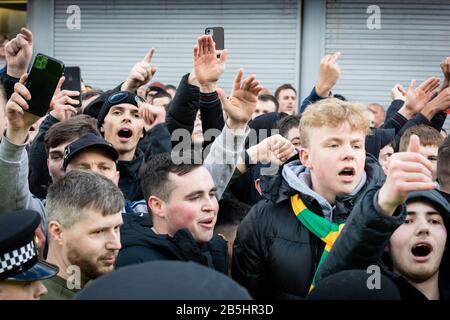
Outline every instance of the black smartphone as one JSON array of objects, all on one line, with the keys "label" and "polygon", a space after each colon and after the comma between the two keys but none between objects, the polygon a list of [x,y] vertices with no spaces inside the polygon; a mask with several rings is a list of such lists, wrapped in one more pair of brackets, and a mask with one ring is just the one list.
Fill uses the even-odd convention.
[{"label": "black smartphone", "polygon": [[29,108],[27,112],[37,115],[41,117],[45,115],[49,108],[51,100],[53,96],[59,80],[62,75],[64,68],[63,62],[40,53],[37,54],[33,63],[27,79],[25,85],[31,93],[31,100],[28,101]]},{"label": "black smartphone", "polygon": [[68,66],[64,68],[63,76],[65,76],[65,80],[63,84],[61,89],[63,90],[67,90],[76,91],[80,92],[80,95],[76,97],[72,97],[72,99],[77,100],[79,105],[73,106],[77,108],[81,107],[81,72],[80,67],[76,66]]},{"label": "black smartphone", "polygon": [[211,35],[216,45],[216,50],[224,50],[225,46],[224,45],[224,28],[222,27],[209,27],[205,29],[205,34],[207,35]]}]

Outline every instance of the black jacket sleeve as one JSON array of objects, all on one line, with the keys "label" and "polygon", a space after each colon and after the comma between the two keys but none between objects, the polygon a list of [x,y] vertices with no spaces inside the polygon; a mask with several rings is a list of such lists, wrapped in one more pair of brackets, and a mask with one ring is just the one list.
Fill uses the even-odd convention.
[{"label": "black jacket sleeve", "polygon": [[187,74],[182,77],[175,95],[169,107],[166,117],[166,123],[168,130],[171,135],[177,129],[185,129],[192,133],[194,125],[196,114],[199,108],[199,88],[188,83],[189,74]]},{"label": "black jacket sleeve", "polygon": [[[311,91],[309,96],[304,99],[301,105],[300,109],[300,113],[303,113],[310,104],[312,104],[317,101],[324,99],[324,98],[319,96],[316,91],[314,86],[313,89]],[[331,96],[331,93],[330,94]]]},{"label": "black jacket sleeve", "polygon": [[165,123],[161,123],[152,128],[149,132],[147,132],[143,139],[139,142],[138,146],[145,154],[145,161],[149,159],[153,155],[164,153],[170,153],[172,145],[171,144],[171,138],[169,132]]},{"label": "black jacket sleeve", "polygon": [[[216,92],[211,93],[200,93],[199,98],[199,104],[202,123],[202,130],[204,134],[211,129],[216,129],[215,131],[221,132],[225,124],[224,121],[221,103],[219,98]],[[205,148],[214,141],[215,137],[214,136],[210,139],[206,139],[202,147]]]},{"label": "black jacket sleeve", "polygon": [[46,132],[55,124],[59,122],[56,118],[49,114],[42,123],[39,129],[38,133],[30,147],[29,158],[29,185],[31,193],[40,198],[46,198],[47,188],[51,181],[47,165],[47,154],[45,150],[44,140]]},{"label": "black jacket sleeve", "polygon": [[446,113],[441,111],[442,112],[437,113],[431,120],[431,123],[432,127],[433,127],[440,132],[441,131],[446,120],[447,115]]},{"label": "black jacket sleeve", "polygon": [[399,99],[395,99],[397,100],[393,100],[387,110],[386,114],[386,118],[385,122],[392,118],[394,115],[395,114],[400,110],[404,103],[404,101]]},{"label": "black jacket sleeve", "polygon": [[350,269],[365,269],[370,265],[378,263],[392,234],[404,221],[406,209],[404,205],[398,207],[393,216],[389,216],[382,213],[378,205],[378,191],[381,186],[377,186],[365,192],[367,193],[356,203],[344,228],[334,244],[327,258],[321,266],[317,274],[317,282],[326,277],[337,272]]}]

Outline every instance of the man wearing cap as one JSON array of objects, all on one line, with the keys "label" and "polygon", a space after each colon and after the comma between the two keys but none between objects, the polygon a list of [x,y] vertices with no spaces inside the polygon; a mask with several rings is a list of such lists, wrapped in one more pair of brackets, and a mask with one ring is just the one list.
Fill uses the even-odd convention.
[{"label": "man wearing cap", "polygon": [[38,227],[41,219],[38,213],[28,210],[11,212],[4,212],[0,214],[0,300],[37,300],[47,293],[46,287],[42,284],[40,280],[50,278],[58,273],[58,267],[42,260],[38,258],[38,253],[35,241],[35,231]]},{"label": "man wearing cap", "polygon": [[[106,177],[118,185],[120,174],[117,170],[117,162],[119,155],[118,153],[111,144],[101,137],[94,134],[87,134],[74,141],[65,148],[62,166],[64,173],[79,169],[87,170],[91,170],[100,174]],[[126,199],[123,213],[138,213],[142,216],[142,213],[147,213],[147,207],[144,200],[130,202],[132,201]]]},{"label": "man wearing cap", "polygon": [[128,200],[134,201],[143,199],[143,195],[140,186],[139,173],[139,169],[144,160],[144,152],[138,146],[139,141],[146,136],[152,136],[151,143],[147,144],[146,150],[150,149],[151,153],[170,152],[171,148],[170,136],[165,123],[165,113],[164,109],[149,105],[143,102],[140,97],[133,93],[121,91],[109,96],[103,105],[99,113],[97,120],[97,125],[104,138],[113,145],[119,154],[118,169],[120,174],[119,186]]},{"label": "man wearing cap", "polygon": [[[24,142],[27,138],[29,127],[39,118],[24,111],[28,108],[26,101],[29,96],[27,88],[23,84],[24,78],[21,83],[17,83],[15,92],[7,104],[7,115],[9,122],[9,126],[6,132],[6,138],[0,145],[0,185],[9,186],[0,193],[0,210],[12,210],[24,208],[32,208],[42,214],[43,219],[45,222],[44,203],[31,194],[28,185],[28,159]],[[204,162],[205,167],[211,172],[220,197],[228,183],[235,169],[238,157],[243,149],[246,136],[248,132],[243,133],[239,130],[225,126],[222,131],[211,146],[210,151]],[[99,119],[99,128],[106,127],[105,137],[114,136],[114,128],[119,128],[121,134],[129,128],[133,129],[133,135],[137,135],[137,129],[131,123],[140,123],[138,131],[142,133],[142,120],[137,117],[137,96],[128,92],[120,92],[116,97],[111,96],[102,110]],[[135,184],[139,182],[138,170],[142,161],[141,152],[134,149],[138,155],[131,161],[122,161],[120,157],[120,150],[114,147],[119,155],[117,159],[115,151],[106,153],[113,162],[117,160],[117,170],[110,166],[109,170],[99,167],[99,173],[106,172],[113,181],[117,183],[118,175],[116,171],[120,172],[119,186],[123,192],[129,188],[133,194],[136,189]],[[142,196],[133,205],[133,212],[148,211]],[[84,142],[79,142],[70,149],[77,150],[78,160],[81,156]],[[241,117],[242,110],[235,108],[228,110],[229,115],[235,117]],[[68,171],[72,168],[69,164],[70,156],[65,162],[64,166]],[[122,144],[121,137],[117,135],[118,139],[110,138],[118,144]],[[129,139],[124,138],[124,145],[130,147]],[[84,146],[88,148],[94,138],[90,135],[90,141]],[[114,143],[106,143],[102,138],[100,144],[109,144],[109,149]],[[46,223],[42,223],[44,234],[46,229]],[[132,201],[130,197],[124,192],[126,199]],[[122,145],[122,151],[128,149]],[[124,124],[120,126],[120,118]],[[132,114],[135,120],[130,120]],[[103,118],[107,123],[103,125]],[[146,210],[137,209],[142,207]],[[123,103],[127,101],[131,103]]]}]

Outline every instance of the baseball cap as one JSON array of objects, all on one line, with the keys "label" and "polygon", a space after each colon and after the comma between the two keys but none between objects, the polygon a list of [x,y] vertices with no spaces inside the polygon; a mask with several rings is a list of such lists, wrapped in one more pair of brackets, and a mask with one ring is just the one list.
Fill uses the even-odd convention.
[{"label": "baseball cap", "polygon": [[111,144],[101,137],[92,133],[87,133],[89,134],[84,135],[70,144],[66,146],[64,151],[63,168],[64,172],[66,170],[67,166],[73,157],[78,154],[82,151],[90,148],[94,148],[101,149],[107,152],[110,156],[113,161],[117,161],[119,154]]}]

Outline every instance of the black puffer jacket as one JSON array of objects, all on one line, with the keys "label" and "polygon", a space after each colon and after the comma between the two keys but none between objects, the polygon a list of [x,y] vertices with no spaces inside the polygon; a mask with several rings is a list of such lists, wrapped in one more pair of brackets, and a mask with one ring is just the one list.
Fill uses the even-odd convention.
[{"label": "black puffer jacket", "polygon": [[[280,173],[287,166],[293,166],[303,168],[292,161],[287,163],[282,167],[277,175],[270,177],[262,176],[262,189],[267,200],[262,200],[255,205],[239,226],[234,244],[232,271],[232,277],[248,289],[251,295],[256,299],[300,299],[306,296],[324,248],[324,243],[303,226],[294,213],[291,207],[290,196],[300,192],[290,186]],[[332,210],[332,215],[327,214],[335,222],[342,222],[346,220],[353,208],[354,204],[364,193],[368,189],[384,180],[384,175],[376,159],[368,155],[365,164],[366,180],[359,187],[355,195],[342,196],[336,197],[336,205]],[[323,201],[313,196],[300,193],[301,197],[308,208],[317,214],[321,215],[325,212]]]},{"label": "black puffer jacket", "polygon": [[121,237],[122,247],[117,258],[116,267],[120,267],[128,265],[157,260],[169,260],[192,261],[212,268],[223,273],[227,274],[227,242],[217,235],[213,236],[212,240],[200,247],[187,229],[180,230],[172,237],[165,235],[159,235],[154,233],[151,228],[152,224],[148,216],[140,217],[136,215],[132,215],[124,214],[124,223],[121,229]]}]

